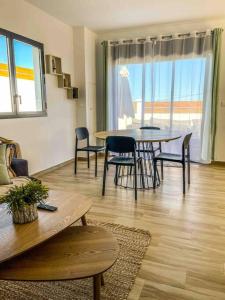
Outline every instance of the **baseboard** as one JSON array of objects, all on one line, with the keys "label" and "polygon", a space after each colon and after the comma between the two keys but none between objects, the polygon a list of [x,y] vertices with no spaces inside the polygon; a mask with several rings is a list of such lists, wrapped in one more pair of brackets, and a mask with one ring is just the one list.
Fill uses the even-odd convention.
[{"label": "baseboard", "polygon": [[56,165],[54,166],[41,171],[33,174],[31,174],[31,176],[38,177],[46,174],[53,171],[58,169],[71,163],[75,160],[74,159],[70,159],[70,160],[64,162]]},{"label": "baseboard", "polygon": [[212,161],[211,165],[214,166],[219,166],[224,167],[225,166],[225,162],[223,161]]},{"label": "baseboard", "polygon": [[[54,166],[41,171],[33,174],[31,174],[31,176],[38,177],[46,174],[58,169],[71,163],[74,162],[74,159],[70,159],[70,160],[64,162],[56,165]],[[78,161],[87,161],[87,158],[85,157],[78,157]],[[95,157],[95,155],[90,155],[90,160],[93,160]],[[103,157],[104,155],[104,153],[98,153],[98,156]]]}]

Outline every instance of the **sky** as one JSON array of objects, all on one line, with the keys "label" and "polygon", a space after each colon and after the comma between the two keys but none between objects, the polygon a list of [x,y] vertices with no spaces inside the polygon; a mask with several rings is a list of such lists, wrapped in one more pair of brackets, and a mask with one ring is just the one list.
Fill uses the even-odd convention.
[{"label": "sky", "polygon": [[[33,48],[32,46],[16,40],[14,40],[13,43],[14,50],[15,56],[15,62],[16,66],[33,69]],[[6,39],[4,36],[0,36],[0,63],[4,63],[6,64],[8,60],[7,57],[7,48]]]},{"label": "sky", "polygon": [[[119,71],[125,67],[128,69],[129,75],[128,80],[129,78],[130,87],[133,100],[142,99],[142,93],[145,93],[145,98],[147,102],[152,100],[159,101],[171,101],[171,95],[173,94],[174,101],[179,101],[202,100],[203,95],[205,72],[205,65],[206,61],[205,58],[197,58],[193,59],[187,59],[172,61],[163,61],[152,64],[152,63],[145,64],[145,72],[144,69],[143,64],[132,64],[120,66]],[[145,88],[141,85],[144,81]],[[172,94],[172,87],[175,89]],[[174,82],[174,87],[171,83]]]}]

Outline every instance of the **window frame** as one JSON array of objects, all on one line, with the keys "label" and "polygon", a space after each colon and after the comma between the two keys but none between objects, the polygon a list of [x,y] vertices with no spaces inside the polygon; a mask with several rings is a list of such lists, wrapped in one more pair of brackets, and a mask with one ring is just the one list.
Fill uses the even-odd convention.
[{"label": "window frame", "polygon": [[[8,60],[9,74],[10,90],[11,94],[12,112],[0,112],[0,119],[23,118],[38,117],[42,117],[47,116],[47,108],[46,89],[45,72],[44,49],[44,45],[41,43],[31,39],[23,36],[4,29],[0,28],[0,34],[6,37],[7,46]],[[42,103],[42,111],[26,112],[18,112],[18,100],[16,82],[16,74],[15,55],[13,45],[13,40],[17,40],[21,42],[25,43],[38,48],[40,52],[41,85]]]}]

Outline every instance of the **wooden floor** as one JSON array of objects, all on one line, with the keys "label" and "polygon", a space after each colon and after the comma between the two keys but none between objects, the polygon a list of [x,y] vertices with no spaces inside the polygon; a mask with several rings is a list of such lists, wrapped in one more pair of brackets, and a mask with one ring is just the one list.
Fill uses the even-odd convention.
[{"label": "wooden floor", "polygon": [[113,222],[149,230],[152,235],[152,240],[133,288],[129,296],[129,300],[142,299],[178,300],[187,299],[225,299],[225,168],[220,167],[192,165],[192,183],[184,198],[182,194],[182,180],[180,168],[169,167],[165,168],[165,180],[155,192],[151,190],[138,193],[138,200],[135,204],[133,191],[113,186],[113,166],[109,173],[106,185],[106,196],[101,198],[102,174],[102,160],[99,164],[99,177],[95,179],[93,161],[89,171],[86,167],[86,162],[78,162],[78,174],[74,177],[72,164],[66,166],[39,177],[53,189],[61,189],[71,191],[79,191],[83,194],[88,195],[94,200],[94,205],[87,217],[101,221]]}]

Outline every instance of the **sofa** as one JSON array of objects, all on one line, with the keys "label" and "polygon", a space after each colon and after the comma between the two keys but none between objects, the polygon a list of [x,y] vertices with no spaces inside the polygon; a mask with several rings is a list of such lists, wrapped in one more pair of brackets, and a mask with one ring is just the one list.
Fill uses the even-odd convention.
[{"label": "sofa", "polygon": [[24,184],[25,184],[31,180],[31,177],[29,177],[28,168],[28,164],[27,160],[23,159],[22,158],[20,149],[19,144],[11,140],[10,140],[0,137],[0,143],[8,144],[7,145],[6,158],[8,170],[9,176],[10,174],[11,183],[6,185],[0,185],[0,196],[4,195],[8,190],[14,186],[18,186]]}]

